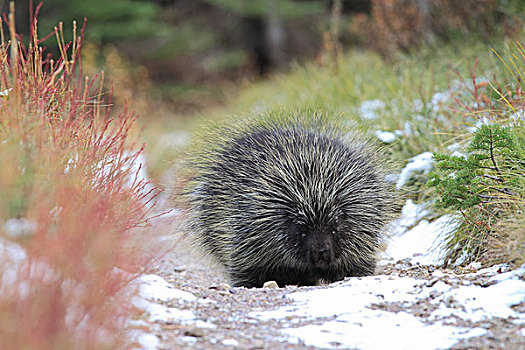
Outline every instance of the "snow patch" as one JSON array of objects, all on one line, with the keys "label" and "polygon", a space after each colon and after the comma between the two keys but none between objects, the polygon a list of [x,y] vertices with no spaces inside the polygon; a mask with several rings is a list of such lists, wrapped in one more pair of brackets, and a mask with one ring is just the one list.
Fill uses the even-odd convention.
[{"label": "snow patch", "polygon": [[443,107],[449,100],[451,96],[450,92],[437,92],[432,96],[431,100],[432,110],[435,112],[439,112]]},{"label": "snow patch", "polygon": [[0,91],[0,97],[5,97],[9,96],[10,91],[12,91],[12,88],[7,89],[2,91]]},{"label": "snow patch", "polygon": [[186,131],[182,130],[178,130],[170,133],[163,134],[158,142],[161,146],[172,148],[179,148],[188,145],[191,139],[191,134]]},{"label": "snow patch", "polygon": [[195,344],[197,342],[197,338],[192,336],[183,336],[179,338],[181,339],[181,340],[186,343],[191,344]]},{"label": "snow patch", "polygon": [[441,316],[447,317],[452,315],[462,319],[476,322],[496,317],[517,319],[521,322],[525,322],[525,314],[520,314],[512,309],[511,306],[525,302],[525,282],[520,280],[506,280],[486,288],[474,285],[466,286],[461,286],[445,293],[437,302],[441,304],[452,305],[461,305],[461,308],[455,308],[447,307],[441,308],[432,313],[431,318],[437,318]]},{"label": "snow patch", "polygon": [[465,158],[465,159],[469,157],[468,156],[466,153],[461,152],[462,148],[461,144],[457,143],[455,143],[447,147],[447,148],[451,153],[452,156],[455,156]]},{"label": "snow patch", "polygon": [[427,204],[424,203],[420,204],[416,204],[412,199],[408,199],[404,205],[401,214],[400,218],[393,222],[393,226],[397,227],[397,232],[402,233],[406,231],[407,229],[412,227],[418,222],[430,213],[426,208]]},{"label": "snow patch", "polygon": [[[478,327],[471,328],[454,326],[455,317],[476,321],[502,316],[512,322],[525,322],[525,314],[515,311],[510,307],[525,301],[525,282],[517,279],[508,279],[486,288],[473,284],[454,288],[443,280],[433,283],[426,280],[404,277],[382,275],[348,279],[342,282],[335,283],[326,288],[318,288],[292,293],[287,296],[295,302],[291,305],[287,305],[276,310],[250,313],[249,317],[261,320],[278,319],[285,321],[293,317],[297,322],[289,322],[282,332],[292,344],[302,342],[307,345],[325,348],[335,348],[386,349],[391,348],[416,349],[431,349],[452,347],[458,340],[485,335],[486,329]],[[410,306],[432,299],[433,304],[438,307],[429,317],[413,315],[409,312],[389,308],[392,302],[402,305],[402,310],[410,310]],[[323,323],[292,327],[292,325],[324,317],[331,319]],[[520,272],[505,277],[518,276]],[[476,274],[483,274],[482,270]]]},{"label": "snow patch", "polygon": [[6,234],[12,237],[16,237],[28,235],[33,234],[36,230],[36,222],[32,220],[24,218],[12,218],[4,222],[3,229]]},{"label": "snow patch", "polygon": [[441,348],[447,348],[453,345],[459,340],[485,334],[486,330],[479,328],[471,329],[463,328],[447,327],[440,324],[426,325],[405,312],[385,316],[382,312],[373,311],[365,318],[353,323],[350,316],[346,322],[339,320],[327,322],[321,325],[310,325],[297,328],[287,328],[282,331],[292,338],[292,342],[296,343],[302,340],[306,345],[324,348],[347,348],[370,349],[408,349],[421,350]]},{"label": "snow patch", "polygon": [[136,335],[136,341],[141,347],[141,349],[146,350],[155,350],[159,348],[160,342],[159,338],[154,334],[150,333],[141,332],[137,337]]},{"label": "snow patch", "polygon": [[178,323],[185,324],[192,323],[195,319],[193,312],[163,305],[157,302],[171,302],[175,301],[187,303],[190,302],[196,302],[197,298],[191,293],[176,289],[161,277],[153,274],[139,276],[134,282],[138,287],[139,295],[133,299],[133,304],[138,308],[144,311],[149,317],[150,322]]},{"label": "snow patch", "polygon": [[391,143],[395,141],[396,140],[396,136],[395,134],[391,132],[378,130],[378,131],[375,132],[376,137],[381,141],[384,143]]},{"label": "snow patch", "polygon": [[421,221],[418,225],[407,231],[392,238],[390,243],[386,252],[387,257],[391,259],[395,262],[409,257],[413,263],[419,263],[425,265],[442,265],[443,259],[440,247],[443,243],[445,238],[458,226],[454,216],[450,215],[444,215],[439,218],[431,222],[425,220]]},{"label": "snow patch", "polygon": [[192,311],[184,310],[180,310],[176,308],[172,307],[167,307],[163,305],[150,302],[134,302],[134,305],[142,310],[150,316],[148,318],[150,322],[173,323],[186,324],[190,323],[195,320],[195,316]]},{"label": "snow patch", "polygon": [[153,274],[143,275],[137,278],[134,282],[139,284],[139,293],[142,298],[153,301],[156,300],[165,301],[175,300],[189,302],[193,302],[197,300],[197,297],[190,293],[175,288],[161,277]]},{"label": "snow patch", "polygon": [[414,173],[419,172],[426,174],[432,169],[434,160],[433,159],[433,152],[425,152],[410,159],[410,162],[403,168],[401,172],[398,180],[396,184],[396,189],[400,190],[411,177]]},{"label": "snow patch", "polygon": [[385,104],[383,101],[376,99],[372,100],[363,101],[361,104],[359,109],[360,113],[360,115],[363,119],[372,120],[377,118],[378,116],[378,112],[382,112],[385,108]]},{"label": "snow patch", "polygon": [[414,110],[418,112],[422,112],[425,106],[422,100],[420,99],[414,99],[412,102]]}]

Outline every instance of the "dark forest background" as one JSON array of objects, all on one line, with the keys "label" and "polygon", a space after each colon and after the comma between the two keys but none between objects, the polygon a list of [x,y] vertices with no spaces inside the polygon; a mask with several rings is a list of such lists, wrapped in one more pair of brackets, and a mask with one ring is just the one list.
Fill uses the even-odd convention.
[{"label": "dark forest background", "polygon": [[[460,46],[462,41],[475,39],[487,42],[505,36],[517,36],[523,28],[525,1],[519,0],[311,0],[64,0],[45,0],[39,16],[39,31],[41,37],[53,30],[59,20],[63,21],[66,34],[70,33],[71,23],[75,19],[80,27],[87,17],[86,40],[101,66],[108,64],[103,60],[108,48],[115,49],[133,66],[143,67],[158,90],[156,94],[172,101],[176,109],[185,109],[215,98],[214,88],[226,82],[235,84],[247,78],[257,78],[288,67],[290,63],[312,58],[322,61],[326,52],[337,52],[348,47],[360,47],[374,50],[387,59],[401,52],[407,53],[423,45],[446,42],[457,42]],[[17,26],[21,32],[28,33],[30,0],[16,0]],[[8,11],[8,0],[4,0],[0,3],[3,14]],[[33,1],[33,8],[40,2]]]}]

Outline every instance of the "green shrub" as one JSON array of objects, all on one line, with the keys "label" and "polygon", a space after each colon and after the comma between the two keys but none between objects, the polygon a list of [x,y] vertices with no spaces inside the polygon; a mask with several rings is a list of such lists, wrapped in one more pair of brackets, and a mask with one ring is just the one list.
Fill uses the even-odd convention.
[{"label": "green shrub", "polygon": [[453,264],[481,261],[486,263],[505,262],[521,263],[524,259],[525,245],[524,231],[516,224],[524,222],[523,208],[525,201],[525,96],[522,88],[525,64],[525,54],[522,46],[518,43],[514,49],[510,50],[502,61],[514,79],[506,84],[490,84],[493,92],[490,97],[473,91],[473,101],[466,109],[465,117],[473,117],[479,123],[469,142],[464,155],[435,154],[437,171],[430,174],[428,185],[436,189],[437,199],[437,207],[450,209],[459,212],[461,223],[458,230],[449,236],[446,244],[447,252],[446,261]]}]

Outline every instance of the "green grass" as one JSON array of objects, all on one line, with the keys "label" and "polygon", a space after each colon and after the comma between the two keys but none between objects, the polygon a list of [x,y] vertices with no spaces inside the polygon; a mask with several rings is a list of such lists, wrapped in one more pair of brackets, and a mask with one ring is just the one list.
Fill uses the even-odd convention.
[{"label": "green grass", "polygon": [[[501,67],[495,64],[498,60],[488,47],[474,43],[466,43],[461,48],[450,46],[424,49],[411,56],[398,56],[388,62],[374,53],[361,51],[350,51],[339,58],[337,67],[330,65],[320,66],[314,62],[293,66],[288,73],[276,75],[264,81],[246,84],[235,92],[236,96],[231,97],[227,107],[201,113],[207,118],[193,118],[185,123],[184,128],[195,129],[211,120],[226,122],[246,113],[285,108],[289,110],[311,108],[320,109],[327,113],[338,114],[355,123],[361,128],[368,129],[372,135],[377,130],[393,131],[398,130],[406,132],[389,146],[402,158],[407,159],[424,151],[444,151],[455,135],[461,134],[465,125],[463,113],[454,113],[450,109],[454,104],[453,97],[437,111],[432,111],[432,98],[436,93],[446,91],[458,78],[457,72],[466,78],[478,59],[477,76],[489,77],[501,71]],[[376,99],[382,101],[385,107],[377,113],[378,117],[373,120],[363,119],[358,115],[362,102]],[[158,155],[166,152],[160,147],[156,148],[154,158],[161,159]],[[170,128],[169,122],[161,122],[168,129],[178,129],[179,125]],[[412,128],[410,135],[405,128],[408,122]],[[159,166],[154,161],[153,168]]]},{"label": "green grass", "polygon": [[[275,75],[267,80],[248,84],[233,98],[226,108],[203,114],[207,116],[187,125],[196,141],[192,145],[199,144],[198,140],[209,137],[216,126],[243,123],[246,118],[257,118],[263,115],[276,117],[280,114],[300,114],[306,111],[318,111],[324,115],[330,115],[349,126],[358,129],[372,138],[378,130],[398,133],[394,142],[385,145],[388,157],[397,159],[397,173],[410,158],[423,152],[450,154],[448,147],[454,144],[467,145],[472,135],[473,126],[484,117],[483,102],[492,108],[506,111],[502,115],[508,115],[511,109],[491,85],[500,85],[500,91],[504,91],[507,83],[520,74],[520,69],[512,66],[512,62],[505,63],[512,69],[507,69],[496,52],[503,52],[504,42],[498,47],[489,47],[474,43],[464,43],[460,48],[452,45],[424,49],[409,56],[398,56],[387,61],[372,53],[361,51],[351,51],[338,58],[337,64],[323,65],[313,62],[292,67],[288,73]],[[523,221],[522,215],[504,215],[505,220],[494,224],[495,232],[491,237],[496,239],[479,241],[484,247],[476,251],[492,252],[492,263],[506,260],[521,261],[519,249],[523,246],[523,234],[511,235],[505,233]],[[400,197],[409,196],[417,200],[435,202],[439,197],[439,192],[434,192],[426,186],[427,176],[420,173],[405,185],[399,193]],[[373,119],[364,118],[363,105],[366,100],[380,105]],[[465,230],[458,232],[466,239],[472,235],[472,231]],[[487,254],[477,254],[473,259],[487,258]],[[491,111],[492,119],[497,113],[496,109]],[[444,209],[434,208],[437,215]],[[505,249],[510,253],[500,253]]]},{"label": "green grass", "polygon": [[[359,51],[351,51],[339,59],[337,67],[329,66],[320,66],[314,63],[293,67],[288,74],[277,75],[267,81],[249,86],[231,103],[231,107],[224,115],[234,115],[239,113],[284,107],[289,109],[309,107],[321,109],[329,113],[342,113],[346,118],[371,131],[382,130],[391,131],[404,130],[407,122],[411,123],[412,135],[401,136],[392,146],[400,155],[406,158],[427,151],[435,151],[442,150],[451,133],[457,133],[464,125],[464,117],[459,113],[455,114],[448,109],[454,102],[452,98],[438,111],[432,111],[432,98],[436,93],[446,91],[458,78],[456,71],[465,77],[479,57],[478,76],[488,77],[500,70],[494,63],[497,59],[490,52],[490,48],[472,44],[462,49],[451,47],[443,47],[438,50],[425,49],[416,55],[398,57],[389,63],[372,53]],[[361,119],[359,111],[362,101],[377,100],[384,102],[384,108],[377,112],[378,118],[371,120]]]}]

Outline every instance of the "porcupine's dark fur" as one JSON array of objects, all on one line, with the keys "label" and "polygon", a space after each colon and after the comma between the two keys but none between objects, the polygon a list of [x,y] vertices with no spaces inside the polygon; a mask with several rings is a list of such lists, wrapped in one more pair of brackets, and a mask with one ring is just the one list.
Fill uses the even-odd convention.
[{"label": "porcupine's dark fur", "polygon": [[337,281],[349,276],[367,276],[374,272],[378,247],[390,208],[390,195],[374,150],[359,137],[343,134],[329,127],[318,127],[299,124],[267,123],[238,133],[213,151],[198,167],[197,184],[191,196],[193,214],[192,227],[198,245],[224,266],[234,286],[261,287],[265,281],[275,280],[279,285],[313,285],[322,280],[328,282]]}]

